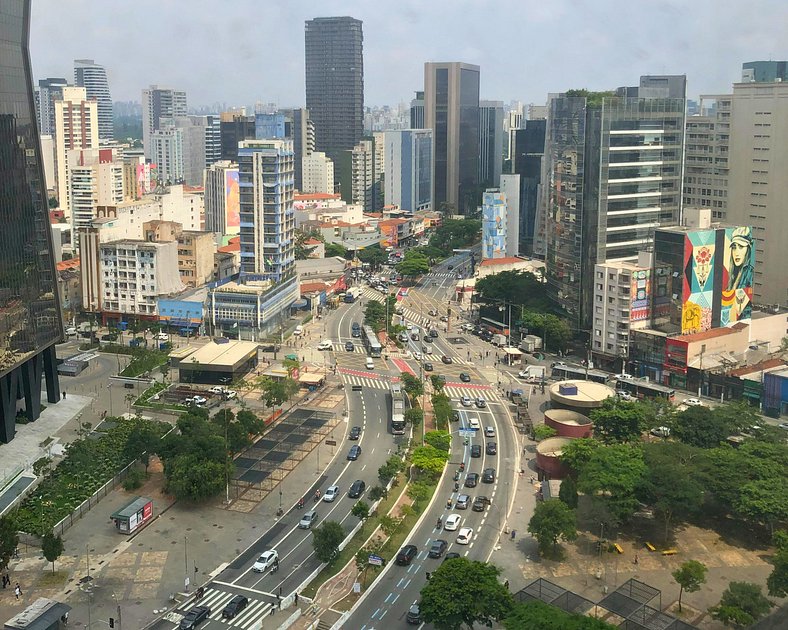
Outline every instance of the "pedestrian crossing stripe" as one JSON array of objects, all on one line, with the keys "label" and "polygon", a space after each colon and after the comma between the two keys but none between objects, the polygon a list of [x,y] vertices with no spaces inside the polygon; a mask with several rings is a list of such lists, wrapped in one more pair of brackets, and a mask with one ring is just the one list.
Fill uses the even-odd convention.
[{"label": "pedestrian crossing stripe", "polygon": [[452,272],[432,273],[434,272],[432,272],[428,274],[429,279],[430,278],[441,278],[454,277],[456,273]]},{"label": "pedestrian crossing stripe", "polygon": [[367,387],[385,390],[389,390],[391,386],[387,380],[380,379],[368,378],[345,374],[343,376],[343,380],[351,385],[359,385]]},{"label": "pedestrian crossing stripe", "polygon": [[463,396],[467,396],[472,399],[482,398],[489,402],[493,402],[499,400],[493,391],[488,389],[478,389],[464,388],[453,386],[445,386],[443,389],[444,393],[452,399],[460,400]]},{"label": "pedestrian crossing stripe", "polygon": [[[270,615],[270,611],[273,607],[272,603],[250,598],[247,607],[232,619],[222,620],[225,624],[245,630],[249,628],[257,621]],[[191,600],[190,606],[178,610],[185,615],[196,606],[206,606],[211,609],[211,613],[207,618],[214,621],[221,619],[222,608],[237,594],[229,592],[208,588],[200,600]]]}]

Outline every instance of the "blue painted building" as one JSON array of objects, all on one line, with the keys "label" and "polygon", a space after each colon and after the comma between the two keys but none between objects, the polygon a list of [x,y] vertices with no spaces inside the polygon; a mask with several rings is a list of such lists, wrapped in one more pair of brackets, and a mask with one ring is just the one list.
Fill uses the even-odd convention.
[{"label": "blue painted building", "polygon": [[783,415],[788,415],[788,369],[784,369],[777,371],[764,373],[763,378],[763,391],[762,404],[764,413],[771,416],[776,417]]}]

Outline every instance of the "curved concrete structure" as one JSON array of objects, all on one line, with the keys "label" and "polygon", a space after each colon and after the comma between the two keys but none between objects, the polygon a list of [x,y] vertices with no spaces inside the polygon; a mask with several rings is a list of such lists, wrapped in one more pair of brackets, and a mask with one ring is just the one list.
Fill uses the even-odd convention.
[{"label": "curved concrete structure", "polygon": [[607,398],[615,397],[615,390],[607,385],[585,380],[567,380],[552,384],[549,389],[550,401],[553,408],[573,410],[581,414],[600,407]]},{"label": "curved concrete structure", "polygon": [[578,412],[566,409],[549,409],[544,412],[544,424],[556,430],[558,437],[581,438],[591,437],[593,427],[590,418]]},{"label": "curved concrete structure", "polygon": [[570,442],[571,438],[559,437],[554,437],[543,440],[536,445],[536,458],[537,466],[543,471],[552,479],[563,479],[568,473],[568,467],[564,465],[560,458],[564,446]]}]

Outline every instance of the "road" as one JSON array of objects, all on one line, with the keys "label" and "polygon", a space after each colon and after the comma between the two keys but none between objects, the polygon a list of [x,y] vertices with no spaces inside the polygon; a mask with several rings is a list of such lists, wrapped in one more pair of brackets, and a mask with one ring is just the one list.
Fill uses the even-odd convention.
[{"label": "road", "polygon": [[[305,489],[306,505],[302,510],[293,505],[277,522],[270,524],[258,540],[226,566],[205,588],[205,593],[199,603],[191,598],[172,615],[153,626],[158,629],[174,629],[181,616],[198,604],[210,606],[211,610],[208,620],[199,627],[204,630],[233,627],[247,629],[276,612],[278,597],[290,597],[321,564],[313,553],[311,532],[298,527],[298,522],[308,509],[318,510],[318,524],[330,520],[340,522],[347,533],[359,523],[349,512],[357,500],[347,497],[348,488],[357,478],[365,481],[367,491],[378,484],[377,471],[397,445],[388,430],[388,394],[390,382],[385,374],[367,373],[363,379],[374,383],[354,392],[346,386],[349,416],[342,432],[346,436],[350,427],[357,425],[363,428],[359,441],[353,443],[345,438],[337,444],[334,458],[322,475],[311,488]],[[337,339],[351,339],[351,321],[362,321],[361,304],[357,303],[340,309],[327,318],[325,324],[328,336]],[[277,572],[253,573],[252,566],[261,553],[274,548],[280,557],[280,566]],[[234,595],[245,595],[249,601],[248,607],[233,620],[222,620],[221,610]],[[360,352],[344,353],[338,348],[336,357],[342,374],[343,365],[349,369],[363,368],[365,355]],[[341,493],[334,502],[315,502],[311,499],[316,489],[324,490],[331,485],[339,485]],[[347,461],[346,454],[352,444],[359,444],[363,451],[357,461]]]}]

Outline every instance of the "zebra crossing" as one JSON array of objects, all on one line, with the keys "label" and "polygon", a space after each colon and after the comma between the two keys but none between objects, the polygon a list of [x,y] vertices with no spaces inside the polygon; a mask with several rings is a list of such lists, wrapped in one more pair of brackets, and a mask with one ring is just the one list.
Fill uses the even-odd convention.
[{"label": "zebra crossing", "polygon": [[450,278],[456,276],[456,272],[431,272],[426,276],[429,278]]},{"label": "zebra crossing", "polygon": [[493,389],[481,389],[464,387],[453,385],[448,385],[443,388],[444,393],[452,399],[460,400],[464,395],[473,399],[482,398],[490,403],[498,400]]},{"label": "zebra crossing", "polygon": [[353,385],[359,385],[363,387],[385,390],[389,390],[391,387],[390,383],[388,379],[371,378],[348,374],[343,374],[342,377],[346,384]]},{"label": "zebra crossing", "polygon": [[207,619],[214,621],[220,621],[230,627],[246,630],[258,623],[257,628],[262,619],[270,615],[273,604],[265,601],[249,598],[248,606],[233,619],[222,619],[221,613],[225,605],[237,594],[208,587],[200,601],[191,600],[190,605],[176,611],[184,615],[197,605],[210,607],[211,612]]}]

